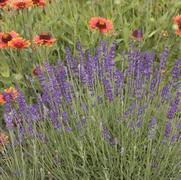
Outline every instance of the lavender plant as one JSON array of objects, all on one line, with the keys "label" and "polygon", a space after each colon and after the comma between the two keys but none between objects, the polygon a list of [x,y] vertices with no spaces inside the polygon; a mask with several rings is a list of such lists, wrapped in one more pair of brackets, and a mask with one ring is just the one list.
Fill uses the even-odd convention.
[{"label": "lavender plant", "polygon": [[[167,47],[160,56],[160,64],[156,59],[155,52],[141,52],[137,49],[132,47],[120,60],[121,69],[116,66],[115,61],[117,44],[113,43],[110,48],[106,42],[100,42],[93,55],[90,50],[84,51],[79,42],[77,45],[77,56],[73,57],[69,48],[66,52],[65,61],[59,60],[56,64],[50,65],[48,61],[42,66],[37,68],[37,79],[31,79],[32,86],[35,90],[36,98],[31,105],[26,103],[26,98],[19,89],[18,96],[15,102],[11,102],[10,98],[7,95],[4,116],[6,126],[11,136],[12,145],[6,149],[2,155],[5,159],[2,168],[2,173],[4,177],[13,177],[25,179],[140,179],[179,179],[181,159],[179,155],[180,141],[180,126],[181,122],[179,118],[181,93],[179,88],[174,85],[180,81],[181,73],[180,60],[177,61],[172,71],[172,77],[168,81],[163,72],[166,66],[169,53]],[[41,88],[37,91],[37,83]]]}]

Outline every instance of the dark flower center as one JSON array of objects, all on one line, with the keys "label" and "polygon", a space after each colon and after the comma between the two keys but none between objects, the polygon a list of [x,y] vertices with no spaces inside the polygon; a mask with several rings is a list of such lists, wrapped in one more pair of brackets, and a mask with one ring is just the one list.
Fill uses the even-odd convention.
[{"label": "dark flower center", "polygon": [[133,37],[136,38],[141,39],[143,35],[142,34],[141,30],[134,30],[132,34]]},{"label": "dark flower center", "polygon": [[7,33],[4,33],[2,36],[2,42],[7,43],[12,40],[13,36],[12,38],[11,34]]},{"label": "dark flower center", "polygon": [[0,0],[0,3],[2,3],[6,2],[6,0]]},{"label": "dark flower center", "polygon": [[33,75],[38,76],[41,71],[39,67],[35,67],[37,68],[33,69]]},{"label": "dark flower center", "polygon": [[39,2],[39,0],[32,0],[33,4],[38,4]]},{"label": "dark flower center", "polygon": [[179,18],[177,22],[178,25],[181,25],[181,18]]},{"label": "dark flower center", "polygon": [[179,30],[181,30],[181,18],[179,18],[176,22],[177,25]]},{"label": "dark flower center", "polygon": [[100,29],[105,29],[106,27],[106,23],[101,20],[96,23],[96,27]]},{"label": "dark flower center", "polygon": [[178,29],[181,30],[181,24],[178,24]]},{"label": "dark flower center", "polygon": [[47,33],[41,33],[39,36],[40,40],[50,40],[51,39],[51,35]]},{"label": "dark flower center", "polygon": [[24,2],[20,2],[16,5],[20,8],[25,8],[26,7],[26,3]]}]

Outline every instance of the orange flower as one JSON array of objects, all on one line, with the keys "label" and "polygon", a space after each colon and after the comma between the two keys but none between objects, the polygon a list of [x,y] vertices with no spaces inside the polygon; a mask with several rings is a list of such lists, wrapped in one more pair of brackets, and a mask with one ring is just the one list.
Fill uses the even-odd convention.
[{"label": "orange flower", "polygon": [[42,32],[44,33],[41,33],[38,37],[37,35],[34,39],[34,43],[37,45],[41,46],[42,45],[49,46],[49,47],[53,45],[56,41],[56,39],[52,38],[50,34],[46,33]]},{"label": "orange flower", "polygon": [[19,34],[13,31],[12,32],[4,33],[1,32],[0,35],[0,49],[4,48],[8,48],[8,42],[12,40],[14,38],[19,36]]},{"label": "orange flower", "polygon": [[0,95],[0,105],[4,105],[6,102],[3,95],[1,93]]},{"label": "orange flower", "polygon": [[44,7],[46,4],[45,0],[32,0],[33,4],[39,7]]},{"label": "orange flower", "polygon": [[12,0],[11,6],[13,6],[11,7],[17,10],[20,10],[28,8],[33,6],[33,4],[32,0]]},{"label": "orange flower", "polygon": [[102,33],[108,33],[113,30],[113,26],[111,21],[104,18],[98,17],[92,17],[89,22],[89,26],[91,30],[97,30]]},{"label": "orange flower", "polygon": [[15,88],[11,87],[4,90],[5,93],[10,95],[13,101],[14,100],[17,98],[18,94],[18,92]]},{"label": "orange flower", "polygon": [[9,0],[0,0],[0,9],[3,9],[9,2]]},{"label": "orange flower", "polygon": [[0,105],[4,105],[6,102],[5,95],[7,95],[8,94],[10,98],[10,100],[15,100],[18,96],[18,92],[15,88],[11,87],[9,88],[8,88],[4,90],[4,94],[1,93],[0,96]]},{"label": "orange flower", "polygon": [[2,132],[0,132],[0,151],[3,151],[6,144],[7,145],[9,143],[9,139],[8,135]]},{"label": "orange flower", "polygon": [[20,37],[16,37],[18,38],[15,38],[8,42],[8,46],[12,48],[20,50],[26,48],[28,48],[30,46],[30,42],[29,41],[24,39]]},{"label": "orange flower", "polygon": [[176,26],[176,35],[181,36],[181,15],[179,15],[174,17],[173,16],[173,21]]},{"label": "orange flower", "polygon": [[131,37],[135,40],[137,41],[141,41],[143,39],[143,35],[141,30],[134,30],[132,33]]}]

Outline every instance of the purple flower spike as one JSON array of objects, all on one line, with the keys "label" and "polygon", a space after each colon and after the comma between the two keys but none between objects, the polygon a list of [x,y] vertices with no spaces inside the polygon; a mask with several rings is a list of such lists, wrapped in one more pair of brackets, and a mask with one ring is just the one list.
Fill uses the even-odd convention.
[{"label": "purple flower spike", "polygon": [[85,66],[83,62],[84,61],[80,61],[79,70],[79,76],[80,80],[85,87],[87,84],[88,79],[87,81],[88,77],[85,67]]},{"label": "purple flower spike", "polygon": [[170,136],[171,130],[171,122],[168,121],[165,126],[165,130],[164,137],[167,138]]},{"label": "purple flower spike", "polygon": [[165,66],[167,58],[169,54],[169,52],[168,48],[167,49],[166,47],[160,56],[160,68],[161,70],[165,70]]},{"label": "purple flower spike", "polygon": [[152,68],[153,62],[152,55],[148,54],[150,53],[145,53],[144,57],[143,68],[143,73],[147,80],[150,79],[151,74],[152,72]]},{"label": "purple flower spike", "polygon": [[5,112],[11,112],[11,95],[6,93],[3,93],[3,97],[4,97],[6,103],[5,104]]},{"label": "purple flower spike", "polygon": [[[116,48],[116,43],[112,43],[114,44],[112,45],[108,54],[107,56],[105,53],[105,60],[104,63],[105,61],[104,67],[105,65],[105,72],[109,72],[111,76],[113,69],[113,68],[115,64],[114,60]],[[107,53],[105,49],[104,51]]]},{"label": "purple flower spike", "polygon": [[168,85],[165,85],[162,90],[161,94],[162,102],[168,99],[169,95],[169,89]]},{"label": "purple flower spike", "polygon": [[93,65],[93,61],[91,56],[90,51],[87,50],[87,57],[86,68],[87,78],[87,82],[90,92],[91,90],[92,96],[94,93],[93,91],[94,87],[94,78]]},{"label": "purple flower spike", "polygon": [[100,125],[101,127],[104,140],[111,145],[114,146],[118,144],[117,139],[113,137],[107,128],[101,123]]},{"label": "purple flower spike", "polygon": [[51,109],[49,116],[50,114],[50,118],[52,122],[52,124],[55,129],[59,129],[60,127],[60,123],[58,121],[58,112],[56,112],[52,110]]},{"label": "purple flower spike", "polygon": [[167,114],[167,116],[169,119],[173,119],[176,112],[177,112],[179,104],[180,99],[179,96],[176,96],[175,100],[173,101],[172,102],[170,106],[169,110]]},{"label": "purple flower spike", "polygon": [[39,120],[40,120],[41,114],[40,116],[39,107],[36,105],[32,105],[28,107],[27,112],[30,119],[31,117],[31,121],[35,122]]},{"label": "purple flower spike", "polygon": [[63,112],[62,115],[62,117],[64,125],[68,125],[68,114],[65,112]]},{"label": "purple flower spike", "polygon": [[177,140],[178,141],[179,136],[180,135],[176,134],[174,135],[173,135],[170,141],[170,144],[174,144]]},{"label": "purple flower spike", "polygon": [[179,80],[180,77],[181,79],[181,60],[179,60],[181,59],[177,60],[172,70],[172,77],[174,81]]},{"label": "purple flower spike", "polygon": [[12,129],[14,126],[13,122],[13,118],[11,112],[7,113],[4,113],[4,120],[6,124],[6,128],[8,129]]},{"label": "purple flower spike", "polygon": [[116,70],[114,74],[115,84],[115,93],[117,97],[120,93],[121,89],[123,85],[124,76],[123,73],[118,70]]},{"label": "purple flower spike", "polygon": [[109,81],[107,80],[103,80],[103,82],[105,89],[106,95],[108,99],[110,102],[113,101],[113,94],[111,85]]}]

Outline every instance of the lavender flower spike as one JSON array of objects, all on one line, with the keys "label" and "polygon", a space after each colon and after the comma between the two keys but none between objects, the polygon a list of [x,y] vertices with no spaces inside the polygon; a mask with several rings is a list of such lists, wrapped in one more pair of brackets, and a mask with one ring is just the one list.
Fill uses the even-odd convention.
[{"label": "lavender flower spike", "polygon": [[107,97],[110,102],[113,101],[113,94],[111,85],[109,81],[105,79],[104,81],[103,79],[103,83],[105,88],[106,95]]},{"label": "lavender flower spike", "polygon": [[170,136],[171,130],[171,122],[167,122],[165,126],[165,130],[164,137],[167,138]]}]

